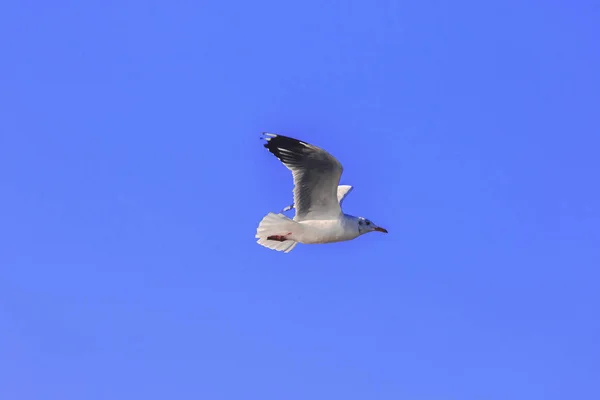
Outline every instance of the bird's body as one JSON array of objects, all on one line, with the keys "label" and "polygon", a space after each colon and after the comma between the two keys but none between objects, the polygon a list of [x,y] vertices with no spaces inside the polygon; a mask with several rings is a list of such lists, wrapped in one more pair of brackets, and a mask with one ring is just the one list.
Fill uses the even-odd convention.
[{"label": "bird's body", "polygon": [[342,214],[341,218],[337,219],[323,220],[307,220],[298,222],[302,229],[292,234],[289,238],[297,242],[305,244],[321,244],[352,240],[360,235],[356,222],[356,218],[348,215]]},{"label": "bird's body", "polygon": [[290,252],[298,243],[309,244],[323,244],[351,240],[367,232],[376,231],[387,233],[386,230],[377,226],[367,219],[344,214],[341,209],[341,203],[353,187],[346,185],[338,185],[343,169],[339,161],[322,149],[299,140],[279,135],[264,133],[267,143],[265,147],[278,158],[292,171],[294,182],[294,203],[283,210],[297,209],[293,220],[283,214],[268,213],[258,226],[256,237],[260,245],[279,251]]}]

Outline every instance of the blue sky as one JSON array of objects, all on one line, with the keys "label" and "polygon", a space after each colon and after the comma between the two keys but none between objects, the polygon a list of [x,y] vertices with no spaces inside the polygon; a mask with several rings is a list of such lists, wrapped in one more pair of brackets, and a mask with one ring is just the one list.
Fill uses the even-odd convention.
[{"label": "blue sky", "polygon": [[[68,1],[5,2],[0,8],[0,180],[0,397],[6,399],[370,399],[590,399],[600,397],[599,247],[600,103],[599,8],[595,2],[365,1],[360,2]],[[356,187],[344,203],[346,212],[366,217],[389,230],[389,235],[372,233],[350,242],[319,246],[300,246],[286,255],[256,245],[254,233],[260,218],[291,203],[291,174],[260,145],[262,130],[286,134],[326,148],[345,165],[342,182]]]}]

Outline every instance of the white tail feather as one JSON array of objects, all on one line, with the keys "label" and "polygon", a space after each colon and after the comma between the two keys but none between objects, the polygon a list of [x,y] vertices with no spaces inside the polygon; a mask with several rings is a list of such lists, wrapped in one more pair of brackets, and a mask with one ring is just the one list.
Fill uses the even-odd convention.
[{"label": "white tail feather", "polygon": [[269,240],[265,238],[261,238],[256,242],[263,246],[277,251],[283,251],[286,253],[290,252],[298,243],[292,240],[288,240],[281,242],[277,241]]},{"label": "white tail feather", "polygon": [[297,229],[299,224],[282,214],[268,213],[262,220],[257,228],[257,232],[255,237],[259,239],[257,243],[265,247],[278,251],[283,251],[286,253],[292,250],[297,244],[297,242],[293,240],[277,241],[279,240],[269,240],[268,236],[285,236]]}]

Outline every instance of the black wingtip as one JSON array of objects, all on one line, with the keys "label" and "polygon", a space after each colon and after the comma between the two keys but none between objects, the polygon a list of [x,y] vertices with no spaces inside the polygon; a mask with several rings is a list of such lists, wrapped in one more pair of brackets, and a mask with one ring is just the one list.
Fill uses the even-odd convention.
[{"label": "black wingtip", "polygon": [[[267,133],[268,132],[262,132],[260,138],[259,136],[259,140],[263,140],[267,142],[268,143],[269,136],[268,138]],[[267,144],[263,145],[263,146],[267,146],[265,145]]]},{"label": "black wingtip", "polygon": [[271,134],[267,132],[262,132],[261,136],[261,140],[264,140],[265,142],[262,146],[268,149],[270,139],[274,138],[273,137],[272,134]]},{"label": "black wingtip", "polygon": [[273,141],[283,143],[300,143],[304,145],[308,145],[309,144],[305,142],[295,138],[279,134],[268,132],[263,132],[263,138],[269,142]]},{"label": "black wingtip", "polygon": [[304,157],[307,152],[308,144],[297,139],[281,135],[270,133],[268,133],[267,140],[263,146],[285,164],[290,165],[300,162]]}]

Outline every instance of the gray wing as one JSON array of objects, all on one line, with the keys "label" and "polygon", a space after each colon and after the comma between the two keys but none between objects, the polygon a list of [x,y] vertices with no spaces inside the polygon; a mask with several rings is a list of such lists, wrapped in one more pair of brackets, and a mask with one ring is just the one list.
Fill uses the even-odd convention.
[{"label": "gray wing", "polygon": [[296,209],[295,221],[314,219],[329,219],[338,218],[341,213],[341,208],[337,196],[338,185],[343,169],[339,161],[325,151],[315,146],[289,137],[267,133],[262,133],[267,142],[264,146],[281,161],[292,172],[294,181],[294,205]]},{"label": "gray wing", "polygon": [[[345,198],[353,189],[353,187],[349,185],[339,185],[337,191],[337,195],[338,201],[340,205],[341,206]],[[294,204],[291,204],[283,209],[282,212],[285,212],[290,210],[294,208]]]}]

